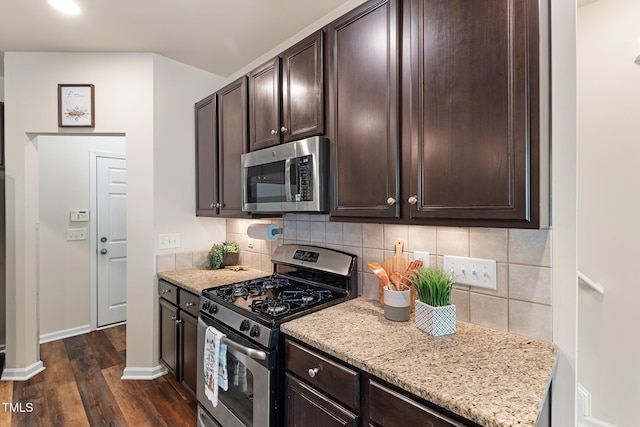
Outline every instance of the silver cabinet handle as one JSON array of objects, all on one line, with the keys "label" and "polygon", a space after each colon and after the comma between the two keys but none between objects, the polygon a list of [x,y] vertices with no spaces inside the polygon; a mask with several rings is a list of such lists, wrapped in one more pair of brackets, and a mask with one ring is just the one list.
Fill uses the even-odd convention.
[{"label": "silver cabinet handle", "polygon": [[311,378],[315,378],[315,377],[318,373],[319,372],[319,368],[315,367],[317,368],[311,368],[308,370],[308,374]]},{"label": "silver cabinet handle", "polygon": [[162,294],[166,294],[171,292],[171,289],[164,289],[163,291],[162,289]]},{"label": "silver cabinet handle", "polygon": [[171,319],[172,320],[177,320],[177,317],[176,316],[172,316]]},{"label": "silver cabinet handle", "polygon": [[177,325],[182,323],[184,321],[180,319],[181,320],[176,320],[176,323]]},{"label": "silver cabinet handle", "polygon": [[100,250],[100,253],[103,254],[103,255],[108,253],[108,250],[104,248]]},{"label": "silver cabinet handle", "polygon": [[221,206],[221,205],[219,202],[215,204],[216,209],[217,208],[220,208]]},{"label": "silver cabinet handle", "polygon": [[280,130],[281,130],[282,133],[286,133],[288,130],[288,128],[284,126],[282,126]]},{"label": "silver cabinet handle", "polygon": [[210,208],[214,208],[214,203],[211,203],[210,206]]},{"label": "silver cabinet handle", "polygon": [[392,206],[396,204],[396,200],[394,198],[390,197],[387,200],[387,204],[390,206]]},{"label": "silver cabinet handle", "polygon": [[414,196],[409,197],[408,201],[410,205],[415,205],[417,202],[418,201],[417,196],[414,195]]},{"label": "silver cabinet handle", "polygon": [[278,134],[277,130],[273,129],[271,130],[271,134],[275,136],[276,135]]},{"label": "silver cabinet handle", "polygon": [[188,302],[184,305],[187,307],[191,307],[195,305],[196,304],[192,302]]}]

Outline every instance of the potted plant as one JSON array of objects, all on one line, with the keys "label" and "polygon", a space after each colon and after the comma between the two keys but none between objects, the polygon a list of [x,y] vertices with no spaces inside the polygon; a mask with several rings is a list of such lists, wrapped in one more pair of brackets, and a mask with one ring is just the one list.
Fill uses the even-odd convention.
[{"label": "potted plant", "polygon": [[206,266],[207,269],[217,269],[237,264],[240,250],[239,245],[234,242],[224,242],[220,244],[214,244],[211,248],[208,257],[208,262]]},{"label": "potted plant", "polygon": [[415,287],[418,298],[415,303],[415,325],[420,329],[432,335],[437,336],[455,333],[456,329],[456,307],[450,301],[452,286],[455,282],[455,278],[443,270],[436,268],[419,269],[410,279],[411,283]]}]

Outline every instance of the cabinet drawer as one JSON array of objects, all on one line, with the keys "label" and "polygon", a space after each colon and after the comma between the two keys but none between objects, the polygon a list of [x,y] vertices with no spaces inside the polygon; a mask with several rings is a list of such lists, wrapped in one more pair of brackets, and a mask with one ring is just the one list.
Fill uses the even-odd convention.
[{"label": "cabinet drawer", "polygon": [[159,280],[159,291],[160,297],[165,299],[177,305],[178,303],[178,287],[163,280]]},{"label": "cabinet drawer", "polygon": [[304,379],[304,381],[325,392],[330,397],[344,404],[353,409],[357,409],[359,400],[359,374],[356,372],[327,359],[324,357],[286,339],[285,346],[285,357],[286,369],[291,372]]},{"label": "cabinet drawer", "polygon": [[466,426],[432,409],[422,405],[380,384],[373,381],[369,381],[369,391],[370,395],[369,404],[369,410],[370,424],[388,427],[426,426],[433,427],[462,427]]},{"label": "cabinet drawer", "polygon": [[179,296],[179,304],[180,308],[191,314],[197,318],[198,312],[199,297],[196,295],[184,290],[185,289],[180,289]]}]

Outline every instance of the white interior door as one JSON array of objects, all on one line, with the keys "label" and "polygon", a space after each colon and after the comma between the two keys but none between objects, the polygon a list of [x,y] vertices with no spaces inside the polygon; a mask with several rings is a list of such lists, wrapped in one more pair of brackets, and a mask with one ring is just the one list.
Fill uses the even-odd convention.
[{"label": "white interior door", "polygon": [[100,327],[126,320],[126,164],[124,158],[96,157],[96,167],[97,175],[97,275],[98,279],[97,302],[97,326]]}]

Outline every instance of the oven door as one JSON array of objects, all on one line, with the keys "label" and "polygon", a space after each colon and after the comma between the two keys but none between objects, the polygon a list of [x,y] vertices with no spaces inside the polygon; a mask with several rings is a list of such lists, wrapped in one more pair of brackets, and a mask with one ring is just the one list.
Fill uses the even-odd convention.
[{"label": "oven door", "polygon": [[[204,316],[200,314],[198,320],[198,346],[197,399],[199,403],[218,424],[210,424],[205,416],[198,416],[198,426],[221,425],[225,427],[274,426],[275,412],[270,408],[275,407],[276,384],[275,379],[276,369],[275,350],[265,351],[215,320]],[[229,379],[228,391],[218,388],[218,403],[215,407],[205,394],[204,367],[204,348],[205,334],[207,326],[212,326],[226,335],[225,342],[227,346],[227,368]]]}]

